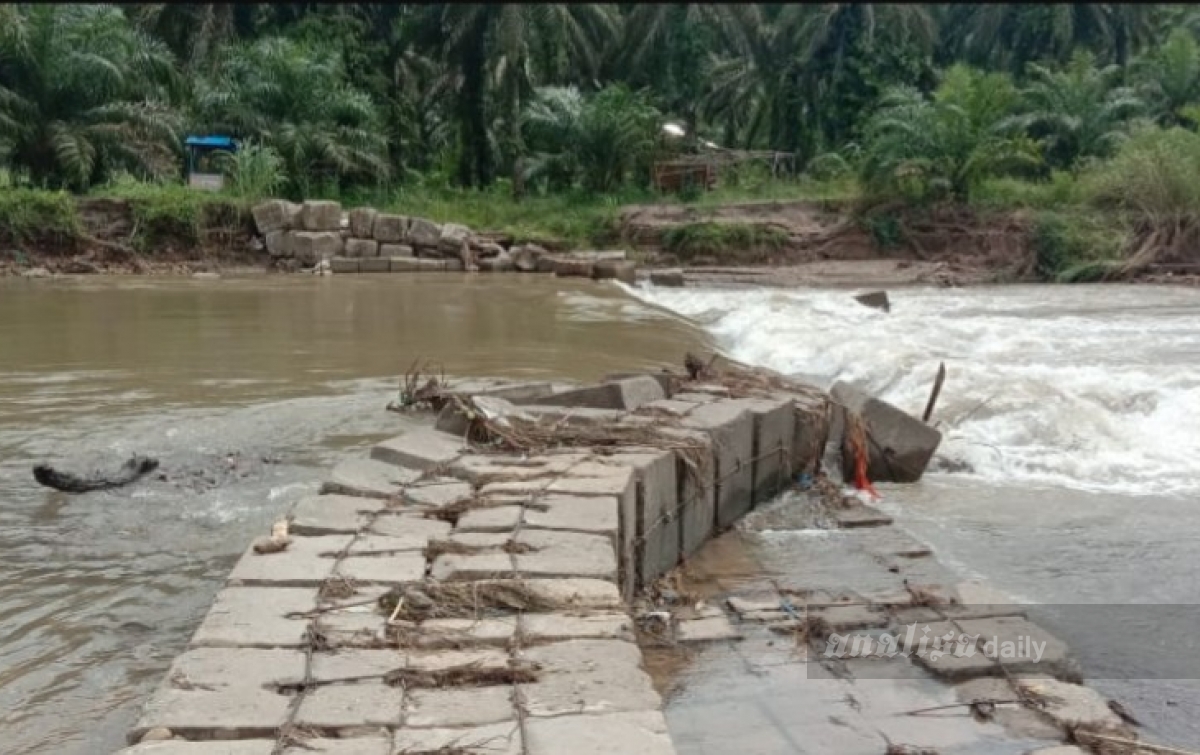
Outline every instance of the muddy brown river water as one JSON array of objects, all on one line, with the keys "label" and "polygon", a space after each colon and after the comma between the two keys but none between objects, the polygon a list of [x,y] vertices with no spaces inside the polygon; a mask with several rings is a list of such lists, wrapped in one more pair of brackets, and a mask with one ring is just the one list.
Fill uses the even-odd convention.
[{"label": "muddy brown river water", "polygon": [[[684,351],[708,344],[703,332],[675,316],[632,299],[612,285],[506,276],[347,276],[331,278],[281,277],[221,280],[98,279],[66,281],[0,280],[0,676],[0,752],[98,755],[118,749],[139,708],[197,625],[239,553],[293,500],[316,489],[323,471],[340,455],[402,430],[403,418],[383,410],[395,393],[396,379],[418,356],[442,363],[449,374],[588,380],[612,371],[680,364]],[[166,479],[153,478],[123,490],[70,497],[35,485],[29,467],[45,458],[75,469],[115,465],[134,451],[159,457]]]},{"label": "muddy brown river water", "polygon": [[[0,753],[90,755],[116,750],[145,699],[194,630],[238,554],[290,502],[314,489],[335,459],[403,429],[405,419],[382,409],[395,394],[396,378],[417,356],[441,362],[451,374],[587,380],[611,371],[679,364],[684,350],[716,344],[738,358],[825,381],[839,375],[862,383],[910,412],[921,409],[938,360],[945,360],[950,374],[936,416],[947,434],[934,465],[920,485],[886,489],[883,506],[965,578],[985,578],[1018,601],[1045,604],[1048,625],[1081,651],[1098,688],[1126,703],[1161,739],[1180,746],[1200,744],[1200,674],[1182,666],[1174,679],[1137,680],[1171,641],[1169,652],[1200,659],[1194,636],[1155,636],[1155,611],[1112,610],[1106,621],[1138,641],[1123,645],[1089,632],[1073,613],[1054,624],[1055,609],[1069,603],[1162,606],[1200,603],[1200,513],[1200,292],[1147,286],[893,291],[890,315],[858,306],[841,291],[632,291],[618,286],[527,277],[441,276],[252,277],[217,281],[140,279],[0,280],[0,683]],[[681,675],[683,690],[668,701],[667,716],[683,755],[730,752],[717,746],[735,718],[762,699],[787,700],[787,688],[767,689],[748,677],[725,684],[730,669],[701,655]],[[47,458],[74,469],[114,465],[136,451],[159,457],[164,474],[124,490],[70,497],[36,486],[30,465]],[[779,573],[803,569],[791,550],[811,533],[775,526],[741,533],[726,563]]]}]

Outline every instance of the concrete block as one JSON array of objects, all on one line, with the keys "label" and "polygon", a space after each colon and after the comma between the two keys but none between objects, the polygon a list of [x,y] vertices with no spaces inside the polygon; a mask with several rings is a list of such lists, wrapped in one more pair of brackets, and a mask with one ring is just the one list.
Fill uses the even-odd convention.
[{"label": "concrete block", "polygon": [[285,201],[275,199],[262,202],[254,206],[251,211],[257,232],[261,235],[266,235],[273,232],[287,230],[287,224],[289,217]]},{"label": "concrete block", "polygon": [[461,728],[404,728],[397,731],[394,744],[396,754],[415,753],[453,753],[457,755],[522,755],[526,753],[521,734],[521,728],[516,721],[511,721],[479,727]]},{"label": "concrete block", "polygon": [[592,278],[594,271],[594,261],[587,259],[554,258],[553,271],[557,277],[575,277]]},{"label": "concrete block", "polygon": [[277,258],[291,256],[291,250],[288,244],[288,237],[286,231],[281,229],[271,231],[265,234],[265,246],[270,257]]},{"label": "concrete block", "polygon": [[683,620],[679,622],[676,628],[676,640],[680,642],[705,642],[738,640],[742,638],[741,634],[725,616],[714,616],[706,618]]},{"label": "concrete block", "polygon": [[637,264],[631,261],[619,260],[601,260],[594,263],[593,270],[593,275],[596,280],[614,279],[632,285],[636,283],[636,276]]},{"label": "concrete block", "polygon": [[[510,644],[517,629],[518,623],[517,616],[503,618],[465,619],[430,619],[421,623],[416,643],[421,649],[450,648],[454,649],[477,646],[491,646],[506,647]],[[429,724],[431,725],[453,725],[448,724]]]},{"label": "concrete block", "polygon": [[423,259],[402,256],[391,258],[391,272],[446,272],[446,262],[439,259]]},{"label": "concrete block", "polygon": [[391,259],[398,258],[412,258],[414,255],[412,247],[404,244],[380,244],[379,249],[379,256]]},{"label": "concrete block", "polygon": [[391,272],[391,264],[389,259],[385,258],[370,257],[366,257],[359,260],[360,273],[386,273]]},{"label": "concrete block", "polygon": [[[1016,615],[982,619],[959,619],[954,622],[962,633],[972,636],[978,635],[977,647],[982,654],[998,661],[1011,674],[1047,674],[1074,681],[1079,674],[1069,655],[1068,647],[1064,642],[1024,617]],[[1034,642],[1040,649],[1040,654],[1030,646]]]},{"label": "concrete block", "polygon": [[372,232],[373,238],[382,244],[398,244],[404,242],[407,234],[409,219],[399,215],[381,213],[376,215],[373,225]]},{"label": "concrete block", "polygon": [[367,207],[358,207],[350,210],[348,214],[349,229],[351,236],[361,239],[374,239],[374,226],[378,214],[377,210]]},{"label": "concrete block", "polygon": [[338,202],[311,200],[303,202],[300,218],[301,225],[305,231],[339,231],[341,226],[341,206]]},{"label": "concrete block", "polygon": [[455,532],[485,532],[489,533],[514,532],[521,521],[523,507],[515,505],[471,509],[461,516],[455,526]]},{"label": "concrete block", "polygon": [[404,711],[405,727],[410,728],[446,728],[473,727],[515,721],[516,709],[512,699],[512,688],[507,686],[466,689],[429,690],[413,690],[405,700]]},{"label": "concrete block", "polygon": [[439,581],[471,581],[515,578],[515,568],[513,556],[504,552],[487,552],[471,554],[447,553],[436,556],[431,569],[432,578]]},{"label": "concrete block", "polygon": [[389,641],[387,635],[387,618],[376,612],[372,606],[356,606],[351,608],[323,613],[314,620],[314,624],[325,638],[331,648],[380,648],[393,646],[394,642]]},{"label": "concrete block", "polygon": [[682,421],[685,426],[707,432],[712,439],[714,456],[713,483],[716,494],[716,510],[715,527],[719,530],[728,528],[752,508],[753,470],[751,459],[753,454],[754,423],[752,414],[740,401],[726,400],[700,406]]},{"label": "concrete block", "polygon": [[443,261],[444,265],[444,272],[464,272],[466,268],[464,264],[461,260],[448,259]]},{"label": "concrete block", "polygon": [[446,223],[441,228],[441,233],[438,239],[437,247],[443,255],[449,256],[458,254],[462,246],[467,243],[471,235],[471,230],[464,225],[453,223]]},{"label": "concrete block", "polygon": [[465,449],[462,438],[439,432],[430,428],[420,428],[382,442],[372,448],[371,459],[424,472],[449,464],[462,455]]},{"label": "concrete block", "polygon": [[697,404],[705,404],[717,401],[720,397],[713,394],[700,392],[694,392],[689,390],[680,392],[674,395],[672,399],[678,401],[684,401]]},{"label": "concrete block", "polygon": [[317,602],[317,588],[245,587],[227,587],[218,593],[211,608],[189,643],[191,647],[245,647],[249,648],[300,647],[308,626],[308,619],[290,617],[315,610]]},{"label": "concrete block", "polygon": [[379,256],[379,243],[371,239],[355,238],[349,238],[344,243],[345,249],[344,253],[346,258],[374,258]]},{"label": "concrete block", "polygon": [[532,720],[527,725],[526,755],[557,755],[568,752],[572,755],[612,755],[616,753],[636,753],[640,755],[675,755],[676,751],[671,741],[663,714],[658,711],[639,711],[599,715],[572,715],[556,718]]},{"label": "concrete block", "polygon": [[467,433],[471,419],[477,414],[491,421],[503,422],[511,418],[531,420],[531,415],[523,412],[516,406],[507,400],[494,396],[472,396],[471,401],[475,407],[469,411],[456,402],[449,403],[440,411],[434,429],[461,437]]},{"label": "concrete block", "polygon": [[320,493],[380,498],[392,498],[400,493],[402,486],[415,482],[420,477],[421,472],[370,459],[347,459],[337,464],[330,473],[330,479],[322,484]]},{"label": "concrete block", "polygon": [[288,238],[285,243],[291,251],[291,256],[302,264],[311,265],[323,259],[343,256],[343,243],[339,234],[335,231],[288,231]]},{"label": "concrete block", "polygon": [[653,412],[659,412],[678,417],[685,416],[700,404],[676,399],[663,399],[645,403],[639,410],[644,413]]},{"label": "concrete block", "polygon": [[411,218],[405,241],[415,247],[437,248],[441,238],[442,232],[442,226],[423,218]]},{"label": "concrete block", "polygon": [[848,529],[855,528],[887,526],[892,524],[893,518],[874,508],[866,505],[859,505],[850,508],[840,509],[834,512],[834,518],[837,522],[839,527]]},{"label": "concrete block", "polygon": [[[444,536],[446,523],[414,517],[412,521],[418,524],[425,522],[431,525],[441,525],[441,527],[425,529],[401,529],[394,534],[364,533],[353,542],[348,552],[349,556],[371,556],[424,550],[430,538]],[[407,517],[392,517],[402,519]]]},{"label": "concrete block", "polygon": [[[920,478],[941,441],[940,432],[891,405],[869,395],[847,383],[838,381],[830,391],[833,399],[862,418],[869,434],[870,461],[868,476],[874,481],[915,482]],[[849,463],[849,455],[844,453],[845,464]]]},{"label": "concrete block", "polygon": [[384,649],[347,649],[330,652],[320,652],[312,654],[311,673],[313,680],[321,682],[337,682],[365,677],[381,677],[392,671],[402,668],[406,665],[406,654],[394,647]]},{"label": "concrete block", "polygon": [[365,681],[356,683],[324,685],[307,692],[301,701],[295,719],[296,724],[323,730],[352,729],[366,727],[398,727],[402,721],[403,689],[386,685],[379,681]]},{"label": "concrete block", "polygon": [[536,507],[525,508],[523,521],[525,527],[533,529],[560,530],[607,536],[617,544],[620,525],[619,498],[611,496],[579,496],[550,494],[537,498]]},{"label": "concrete block", "polygon": [[615,611],[624,610],[624,604],[616,586],[611,582],[595,579],[531,579],[523,581],[523,586],[540,599],[562,610],[576,610]]},{"label": "concrete block", "polygon": [[635,641],[631,621],[628,615],[623,613],[605,613],[580,615],[557,613],[527,613],[521,615],[520,622],[521,639],[524,645],[554,642],[576,639],[607,639]]},{"label": "concrete block", "polygon": [[148,741],[120,750],[116,755],[273,755],[275,739],[254,739],[249,740],[206,742],[168,741]]},{"label": "concrete block", "polygon": [[567,532],[554,532],[543,530],[522,530],[515,538],[517,543],[536,549],[529,552],[518,552],[513,557],[517,571],[524,577],[539,578],[568,578],[575,577],[617,580],[617,562],[611,540],[605,537]]},{"label": "concrete block", "polygon": [[1122,719],[1109,708],[1107,700],[1093,689],[1043,676],[1028,678],[1016,678],[1015,683],[1021,692],[1042,703],[1041,711],[1052,719],[1065,734],[1070,734],[1080,728],[1090,731],[1117,733],[1129,728]]},{"label": "concrete block", "polygon": [[187,651],[175,659],[165,680],[144,707],[138,721],[127,734],[130,742],[138,741],[150,729],[165,728],[191,739],[242,739],[273,737],[276,731],[287,719],[290,698],[276,692],[275,685],[300,683],[304,678],[305,655],[297,650],[265,649],[196,648]]},{"label": "concrete block", "polygon": [[874,607],[859,605],[833,606],[825,608],[811,609],[811,614],[814,619],[820,619],[831,631],[840,633],[856,630],[887,627],[889,620],[888,614]]},{"label": "concrete block", "polygon": [[335,257],[330,260],[330,268],[333,273],[338,274],[356,274],[360,272],[360,260],[342,257]]},{"label": "concrete block", "polygon": [[563,258],[558,255],[547,254],[537,258],[534,263],[534,271],[540,273],[553,273],[557,270],[558,262]]},{"label": "concrete block", "polygon": [[677,458],[674,452],[647,449],[647,453],[617,454],[610,457],[611,461],[631,466],[635,472],[637,485],[634,528],[636,545],[633,554],[637,590],[644,587],[679,563],[681,554],[677,470]]},{"label": "concrete block", "polygon": [[874,291],[854,296],[854,300],[868,307],[882,310],[886,312],[890,312],[890,302],[886,291]]},{"label": "concrete block", "polygon": [[380,733],[366,732],[359,736],[356,731],[352,738],[343,739],[307,738],[297,745],[283,748],[282,755],[392,755],[392,736],[386,732]]},{"label": "concrete block", "polygon": [[773,498],[787,486],[792,478],[794,453],[793,448],[795,429],[795,411],[791,400],[782,398],[752,398],[740,400],[750,411],[754,424],[754,436],[752,457],[753,503],[756,506]]},{"label": "concrete block", "polygon": [[315,537],[293,537],[285,551],[268,554],[257,554],[251,545],[247,549],[230,574],[229,580],[232,584],[290,586],[300,587],[317,585],[332,574],[335,563],[335,555],[347,547],[352,539],[351,535],[331,535]]},{"label": "concrete block", "polygon": [[664,399],[665,394],[659,382],[650,376],[641,376],[578,389],[539,398],[536,403],[543,406],[584,407],[604,409],[632,411],[647,403]]},{"label": "concrete block", "polygon": [[[539,665],[538,682],[518,685],[521,706],[529,717],[540,718],[585,713],[606,713],[624,711],[657,711],[662,703],[642,665],[641,653],[636,644],[617,640],[571,640],[521,649],[520,659]],[[639,752],[635,750],[608,750],[604,752]]]},{"label": "concrete block", "polygon": [[292,520],[289,528],[290,534],[307,536],[343,533],[354,533],[365,527],[371,516],[382,510],[384,506],[382,499],[372,499],[355,496],[333,495],[317,495],[301,499],[291,511]]},{"label": "concrete block", "polygon": [[573,455],[559,455],[527,458],[523,459],[488,455],[463,455],[448,467],[448,473],[476,485],[485,486],[493,482],[511,482],[543,478],[545,484],[549,484],[552,478],[566,472],[584,457]]},{"label": "concrete block", "polygon": [[707,433],[696,430],[684,430],[666,429],[663,433],[691,440],[700,444],[696,449],[687,451],[687,455],[693,457],[693,463],[689,463],[682,452],[676,455],[676,476],[678,491],[681,553],[685,557],[693,553],[706,543],[713,533],[716,516],[715,460],[712,440]]},{"label": "concrete block", "polygon": [[447,477],[439,480],[425,481],[405,489],[403,496],[405,504],[423,508],[438,509],[453,505],[471,499],[474,495],[474,491],[470,483],[449,480]]},{"label": "concrete block", "polygon": [[426,563],[423,553],[418,551],[372,556],[352,556],[344,558],[337,565],[335,574],[362,583],[387,585],[416,583],[425,579]]},{"label": "concrete block", "polygon": [[447,537],[452,529],[449,523],[414,515],[389,512],[379,515],[370,526],[369,534],[407,540],[411,545],[400,550],[414,550],[423,548],[429,540]]},{"label": "concrete block", "polygon": [[651,270],[649,277],[652,285],[664,287],[683,287],[685,284],[685,277],[682,269]]},{"label": "concrete block", "polygon": [[537,399],[554,393],[554,385],[546,381],[524,381],[515,383],[503,383],[496,385],[490,385],[474,383],[455,383],[451,385],[451,389],[455,394],[477,396],[489,396],[505,400],[515,404],[536,403]]}]

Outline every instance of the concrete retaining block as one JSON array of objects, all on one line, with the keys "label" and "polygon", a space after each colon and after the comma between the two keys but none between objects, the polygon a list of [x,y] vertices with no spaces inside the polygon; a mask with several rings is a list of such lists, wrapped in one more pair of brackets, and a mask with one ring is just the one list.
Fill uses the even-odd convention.
[{"label": "concrete retaining block", "polygon": [[[658,711],[662,701],[653,688],[650,678],[642,668],[641,654],[636,644],[617,640],[572,640],[522,649],[519,654],[522,659],[537,664],[540,668],[538,682],[518,685],[520,704],[530,718],[547,718],[572,714],[627,711]],[[641,750],[605,749],[604,754],[623,752],[635,753]],[[571,746],[564,750],[543,751],[559,753],[580,751]]]},{"label": "concrete retaining block", "polygon": [[341,206],[338,202],[310,200],[303,203],[300,218],[301,225],[305,231],[324,231],[337,232],[341,226]]},{"label": "concrete retaining block", "polygon": [[314,264],[322,259],[342,256],[343,244],[340,235],[335,231],[291,231],[287,234],[289,238],[285,243],[291,251],[291,256],[302,264]]},{"label": "concrete retaining block", "polygon": [[320,686],[307,692],[301,701],[295,717],[295,724],[304,727],[310,727],[320,730],[339,730],[343,729],[360,730],[367,727],[397,727],[401,724],[404,695],[403,689],[384,684],[380,681],[363,681],[354,683]]},{"label": "concrete retaining block", "polygon": [[676,476],[681,555],[685,557],[690,555],[702,546],[712,535],[716,518],[716,488],[714,480],[716,466],[712,438],[703,431],[671,428],[663,428],[664,434],[687,439],[699,444],[697,450],[689,453],[699,460],[693,467],[681,453],[676,453]]},{"label": "concrete retaining block", "polygon": [[795,412],[793,402],[787,399],[752,398],[740,400],[749,410],[753,418],[754,434],[752,461],[753,497],[752,504],[756,506],[771,499],[786,487],[791,479],[794,462]]},{"label": "concrete retaining block", "polygon": [[391,272],[443,272],[447,270],[447,265],[445,261],[438,259],[423,259],[409,256],[391,257]]},{"label": "concrete retaining block", "polygon": [[390,261],[386,258],[370,257],[359,259],[360,273],[387,273],[391,271]]},{"label": "concrete retaining block", "polygon": [[436,248],[441,238],[443,228],[438,224],[423,218],[412,218],[409,224],[406,242],[417,248]]},{"label": "concrete retaining block", "polygon": [[441,554],[433,562],[430,573],[433,578],[440,581],[473,581],[499,579],[511,579],[517,577],[513,556],[503,552],[492,552],[488,553],[462,554],[453,553]]},{"label": "concrete retaining block", "polygon": [[533,549],[528,551],[518,551],[513,557],[516,569],[522,577],[539,578],[590,578],[616,581],[618,576],[617,560],[610,538],[569,532],[554,532],[543,530],[521,530],[514,539],[519,545]]},{"label": "concrete retaining block", "polygon": [[669,269],[665,270],[655,270],[650,272],[650,281],[652,285],[664,287],[683,287],[685,284],[685,278],[682,269]]},{"label": "concrete retaining block", "polygon": [[602,260],[594,263],[593,274],[596,280],[614,279],[632,285],[636,283],[636,262],[621,260]]},{"label": "concrete retaining block", "polygon": [[523,527],[535,529],[556,530],[603,535],[611,539],[614,545],[618,544],[620,522],[619,499],[614,496],[580,496],[551,494],[538,497],[535,506],[525,507],[523,515]]},{"label": "concrete retaining block", "polygon": [[280,229],[267,232],[264,239],[266,248],[270,257],[277,258],[291,256],[291,250],[289,246],[288,236],[286,231]]},{"label": "concrete retaining block", "polygon": [[378,256],[379,252],[379,246],[378,242],[370,239],[356,238],[350,238],[345,241],[345,249],[344,253],[346,258],[374,258]]},{"label": "concrete retaining block", "polygon": [[335,494],[376,498],[389,498],[399,495],[403,486],[416,481],[420,477],[421,472],[374,460],[351,458],[343,461],[334,466],[327,481],[323,483],[320,490],[321,494]]},{"label": "concrete retaining block", "polygon": [[629,453],[615,454],[608,459],[614,463],[630,466],[636,473],[636,496],[633,550],[635,589],[641,589],[675,566],[681,557],[677,469],[677,459],[674,452],[646,449],[644,453]]},{"label": "concrete retaining block", "polygon": [[275,739],[253,739],[245,740],[218,742],[156,741],[148,741],[120,750],[116,755],[274,755]]},{"label": "concrete retaining block", "polygon": [[738,400],[725,400],[699,406],[683,419],[684,426],[707,432],[712,439],[714,459],[713,483],[716,494],[716,508],[715,527],[719,530],[727,528],[752,509],[753,486],[752,465],[754,430],[753,414]]},{"label": "concrete retaining block", "polygon": [[379,256],[390,259],[399,258],[411,258],[415,255],[411,246],[401,244],[381,243],[379,247]]},{"label": "concrete retaining block", "polygon": [[249,546],[228,577],[231,584],[287,586],[301,587],[318,585],[332,574],[335,563],[334,555],[344,550],[352,540],[351,535],[330,535],[313,537],[294,537],[286,549],[278,553],[258,554]]},{"label": "concrete retaining block", "polygon": [[379,213],[374,209],[368,207],[352,208],[348,213],[348,222],[350,234],[358,239],[374,239],[374,224]]},{"label": "concrete retaining block", "polygon": [[645,375],[558,393],[536,399],[536,404],[544,406],[583,407],[603,409],[632,411],[650,402],[665,399],[665,393],[659,381],[652,377]]},{"label": "concrete retaining block", "polygon": [[374,220],[372,231],[373,238],[382,244],[397,244],[402,243],[406,240],[409,222],[408,218],[404,216],[391,214],[377,214]]},{"label": "concrete retaining block", "polygon": [[320,535],[357,532],[367,524],[371,516],[382,510],[384,506],[382,499],[372,499],[355,496],[333,495],[320,495],[303,498],[293,507],[290,533],[297,535]]},{"label": "concrete retaining block", "polygon": [[627,614],[619,613],[578,615],[558,613],[527,613],[520,616],[520,629],[522,642],[526,645],[541,644],[575,639],[620,640],[631,642],[635,640],[631,620]]},{"label": "concrete retaining block", "polygon": [[360,272],[360,260],[342,257],[335,257],[330,260],[330,268],[333,273],[338,274],[356,274]]},{"label": "concrete retaining block", "polygon": [[289,217],[285,202],[281,200],[268,200],[255,205],[251,210],[256,229],[261,236],[277,231],[286,230]]},{"label": "concrete retaining block", "polygon": [[589,259],[575,259],[555,258],[553,265],[553,271],[557,277],[575,277],[592,278],[594,271],[594,262]]},{"label": "concrete retaining block", "polygon": [[227,587],[218,593],[211,608],[189,643],[189,647],[244,647],[248,648],[299,647],[303,642],[308,624],[307,619],[292,617],[313,610],[317,603],[317,588]]},{"label": "concrete retaining block", "polygon": [[427,428],[421,428],[382,442],[372,448],[371,459],[423,472],[449,464],[465,453],[462,438]]},{"label": "concrete retaining block", "polygon": [[[862,417],[870,437],[867,442],[870,458],[868,476],[874,481],[915,482],[919,480],[940,443],[940,432],[882,400],[873,397],[846,382],[838,382],[830,389],[833,400]],[[850,455],[843,452],[844,461],[848,464]]]}]

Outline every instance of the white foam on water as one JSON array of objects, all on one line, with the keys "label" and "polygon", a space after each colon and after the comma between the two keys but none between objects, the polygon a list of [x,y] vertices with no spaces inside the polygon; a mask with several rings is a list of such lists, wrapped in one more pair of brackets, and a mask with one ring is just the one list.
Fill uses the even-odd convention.
[{"label": "white foam on water", "polygon": [[857,304],[849,291],[808,289],[776,290],[665,289],[645,285],[626,288],[635,296],[688,317],[709,331],[728,355],[745,362],[811,378],[827,387],[837,378],[855,383],[914,415],[923,411],[940,360],[946,363],[947,379],[934,416],[945,436],[930,472],[1026,486],[1056,486],[1139,495],[1200,493],[1200,291],[1152,286],[1024,286],[959,289],[901,289],[889,292],[893,311],[886,313]]}]

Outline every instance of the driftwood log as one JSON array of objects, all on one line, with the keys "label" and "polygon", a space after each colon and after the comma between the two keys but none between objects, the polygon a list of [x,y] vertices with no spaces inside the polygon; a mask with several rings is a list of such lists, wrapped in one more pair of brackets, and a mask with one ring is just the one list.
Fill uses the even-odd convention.
[{"label": "driftwood log", "polygon": [[117,488],[134,482],[157,468],[159,464],[157,459],[136,455],[127,460],[116,472],[108,474],[96,472],[86,476],[81,476],[60,470],[47,463],[38,464],[33,467],[33,475],[39,484],[64,492],[80,493]]}]

